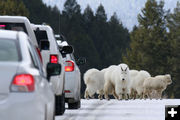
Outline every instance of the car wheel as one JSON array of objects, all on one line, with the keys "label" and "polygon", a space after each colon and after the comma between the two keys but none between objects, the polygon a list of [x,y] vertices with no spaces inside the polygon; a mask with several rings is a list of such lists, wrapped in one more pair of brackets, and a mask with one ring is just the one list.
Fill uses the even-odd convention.
[{"label": "car wheel", "polygon": [[77,109],[81,107],[81,101],[79,100],[78,102],[70,103],[68,103],[68,108],[71,109]]},{"label": "car wheel", "polygon": [[62,115],[64,113],[65,109],[65,98],[63,93],[62,96],[55,96],[55,111],[56,115]]}]

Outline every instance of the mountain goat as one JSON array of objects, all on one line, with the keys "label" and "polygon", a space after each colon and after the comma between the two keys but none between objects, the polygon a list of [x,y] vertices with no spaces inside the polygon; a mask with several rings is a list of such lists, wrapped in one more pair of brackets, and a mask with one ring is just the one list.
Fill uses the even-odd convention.
[{"label": "mountain goat", "polygon": [[154,77],[150,77],[144,80],[143,86],[144,88],[144,99],[146,94],[150,99],[152,98],[150,94],[154,91],[157,95],[156,95],[158,100],[158,98],[161,99],[162,97],[162,93],[167,87],[169,85],[172,83],[171,77],[168,73],[167,75],[159,75]]},{"label": "mountain goat", "polygon": [[104,93],[103,88],[104,90],[104,73],[106,70],[104,69],[100,71],[96,69],[92,68],[94,69],[89,69],[84,75],[84,81],[86,85],[85,96],[84,96],[87,100],[89,96],[92,98],[93,98],[95,93],[97,92],[99,94],[98,98],[101,99],[102,99],[102,97]]},{"label": "mountain goat", "polygon": [[151,75],[146,71],[143,70],[139,71],[136,75],[134,74],[136,76],[132,77],[130,76],[131,81],[130,84],[130,91],[132,92],[130,92],[133,97],[131,97],[135,99],[136,97],[136,95],[137,93],[141,100],[143,97],[144,91],[143,84],[145,79],[149,77],[151,77]]},{"label": "mountain goat", "polygon": [[110,66],[105,73],[104,78],[105,79],[104,90],[105,98],[108,99],[110,98],[108,97],[109,91],[111,91],[115,98],[122,99],[123,94],[125,97],[125,99],[128,99],[128,89],[127,89],[129,82],[129,69],[128,65],[121,63],[123,64],[121,64],[117,66]]}]

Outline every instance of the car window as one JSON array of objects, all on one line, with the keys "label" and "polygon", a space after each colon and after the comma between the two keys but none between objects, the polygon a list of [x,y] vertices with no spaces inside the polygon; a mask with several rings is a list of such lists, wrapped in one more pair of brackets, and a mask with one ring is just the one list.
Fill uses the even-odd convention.
[{"label": "car window", "polygon": [[36,68],[38,68],[41,74],[44,75],[44,71],[43,71],[41,62],[38,54],[37,55],[37,51],[36,51],[34,46],[30,43],[30,53],[31,55]]},{"label": "car window", "polygon": [[0,39],[0,61],[20,61],[21,57],[20,59],[20,56],[18,52],[18,49],[16,41],[14,40]]},{"label": "car window", "polygon": [[38,46],[40,44],[40,40],[48,40],[47,33],[45,30],[41,30],[37,29],[35,30],[34,31],[34,32],[36,36],[37,42],[38,40]]},{"label": "car window", "polygon": [[31,48],[29,48],[29,51],[32,62],[34,66],[35,67],[39,69],[38,64],[35,58],[35,56],[34,56]]},{"label": "car window", "polygon": [[70,54],[71,59],[74,61],[75,61],[75,59],[73,54]]},{"label": "car window", "polygon": [[22,31],[26,33],[26,35],[27,33],[28,35],[27,30],[24,23],[12,23],[0,22],[0,29],[7,30],[20,31]]}]

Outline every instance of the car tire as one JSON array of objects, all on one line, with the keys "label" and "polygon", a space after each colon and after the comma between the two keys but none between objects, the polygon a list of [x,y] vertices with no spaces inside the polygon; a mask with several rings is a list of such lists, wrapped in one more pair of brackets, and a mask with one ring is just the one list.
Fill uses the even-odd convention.
[{"label": "car tire", "polygon": [[56,115],[60,115],[64,114],[65,110],[65,95],[63,94],[60,96],[55,96],[55,113]]},{"label": "car tire", "polygon": [[72,103],[68,103],[68,108],[71,109],[77,109],[81,107],[81,101],[79,99],[79,101]]}]

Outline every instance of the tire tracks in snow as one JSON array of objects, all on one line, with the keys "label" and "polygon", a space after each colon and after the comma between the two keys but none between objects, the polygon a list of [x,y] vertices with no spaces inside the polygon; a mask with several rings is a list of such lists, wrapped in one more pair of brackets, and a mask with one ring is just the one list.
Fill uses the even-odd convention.
[{"label": "tire tracks in snow", "polygon": [[[98,102],[100,101],[97,102],[99,103],[93,104],[93,108],[95,108],[90,112],[91,111],[88,112],[86,117],[85,120],[96,120],[99,114],[98,114],[100,110],[102,113],[103,109],[104,109],[108,108],[106,107],[112,104],[112,102],[110,101],[105,100],[105,101],[100,102],[102,101]],[[78,118],[73,120],[81,120],[77,117]]]},{"label": "tire tracks in snow", "polygon": [[[96,120],[98,116],[99,111],[101,111],[102,112],[104,108],[105,110],[107,106],[114,103],[110,102],[112,101],[101,100],[103,101],[98,100],[97,102],[97,100],[93,100],[93,104],[92,102],[91,106],[84,107],[79,109],[78,111],[80,112],[76,113],[78,112],[74,113],[65,113],[65,117],[63,119],[61,118],[55,120]],[[82,105],[84,105],[83,103]],[[74,111],[76,111],[75,109]]]}]

